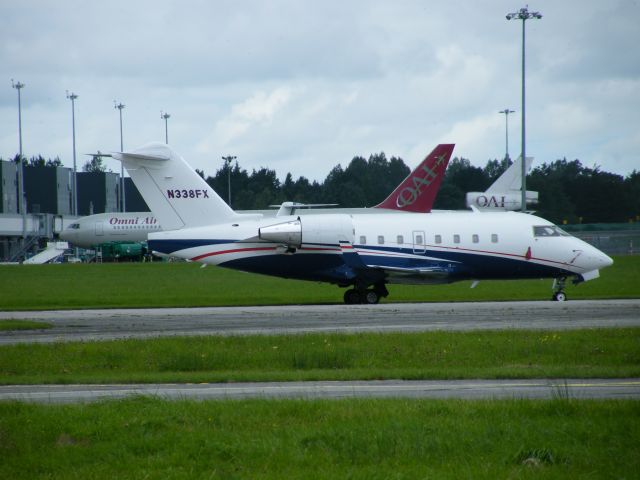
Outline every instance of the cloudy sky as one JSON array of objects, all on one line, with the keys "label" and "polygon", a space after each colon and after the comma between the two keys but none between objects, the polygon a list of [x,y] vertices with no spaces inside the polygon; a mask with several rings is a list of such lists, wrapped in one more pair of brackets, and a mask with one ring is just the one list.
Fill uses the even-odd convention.
[{"label": "cloudy sky", "polygon": [[[17,91],[11,88],[11,78],[26,84],[22,92],[24,154],[59,158],[72,167],[71,103],[65,96],[65,89],[76,93],[77,149],[79,153],[120,150],[119,121],[114,99],[127,105],[123,111],[125,151],[152,141],[165,141],[161,110],[169,113],[169,142],[192,166],[212,175],[222,164],[221,155],[235,154],[243,168],[272,167],[282,179],[287,172],[321,181],[335,164],[347,164],[353,156],[380,152],[401,157],[412,167],[439,142],[456,143],[455,153],[482,167],[489,158],[502,158],[505,148],[505,117],[497,112],[507,107],[517,112],[509,117],[511,157],[520,153],[521,21],[506,21],[505,15],[525,5],[514,1],[415,0],[383,1],[209,0],[20,1],[0,3],[0,157],[12,157],[18,150]],[[564,157],[624,175],[640,166],[640,0],[540,1],[529,4],[529,10],[543,13],[543,19],[527,21],[527,154],[535,156],[535,165]],[[109,167],[119,172],[119,165],[109,160]]]}]

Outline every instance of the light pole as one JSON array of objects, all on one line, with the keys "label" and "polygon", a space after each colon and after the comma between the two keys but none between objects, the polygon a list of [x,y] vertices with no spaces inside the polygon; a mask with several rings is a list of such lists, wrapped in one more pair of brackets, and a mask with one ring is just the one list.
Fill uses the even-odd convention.
[{"label": "light pole", "polygon": [[522,204],[522,211],[525,211],[526,207],[526,140],[525,117],[525,26],[526,20],[533,19],[539,19],[543,16],[538,12],[528,12],[528,5],[517,12],[507,14],[505,19],[510,20],[514,19],[518,20],[522,20],[522,99],[521,114],[522,118],[521,123],[522,132],[521,136],[522,180],[522,194],[521,198]]},{"label": "light pole", "polygon": [[508,160],[510,159],[509,155],[508,138],[508,118],[509,114],[514,113],[516,112],[505,107],[505,109],[498,112],[498,113],[506,115],[505,116],[505,126],[506,150],[506,154],[505,159]]},{"label": "light pole", "polygon": [[231,162],[237,158],[236,156],[226,155],[228,156],[222,156],[222,158],[225,162],[226,168],[227,166],[228,178],[228,204],[230,208],[231,206],[231,186],[230,182],[231,166]]},{"label": "light pole", "polygon": [[[122,115],[122,111],[125,107],[125,105],[121,103],[117,103],[114,99],[114,108],[119,110],[120,130],[120,151],[122,152],[124,151],[123,144],[123,138]],[[122,162],[121,165],[121,212],[126,212],[126,199],[124,185],[124,167]]]},{"label": "light pole", "polygon": [[76,217],[78,213],[77,204],[77,175],[76,152],[75,122],[75,101],[79,96],[71,92],[66,91],[66,97],[71,100],[72,108],[72,135],[73,157],[73,173],[72,186],[73,208],[72,214]]},{"label": "light pole", "polygon": [[170,118],[170,114],[161,111],[161,119],[163,119],[165,123],[165,143],[168,144],[168,119]]},{"label": "light pole", "polygon": [[19,153],[18,176],[18,205],[19,213],[21,213],[23,226],[22,236],[23,242],[26,236],[26,206],[25,202],[23,160],[22,128],[21,127],[21,89],[24,88],[25,84],[18,81],[15,84],[12,78],[12,87],[16,89],[18,93],[18,104],[19,136]]}]

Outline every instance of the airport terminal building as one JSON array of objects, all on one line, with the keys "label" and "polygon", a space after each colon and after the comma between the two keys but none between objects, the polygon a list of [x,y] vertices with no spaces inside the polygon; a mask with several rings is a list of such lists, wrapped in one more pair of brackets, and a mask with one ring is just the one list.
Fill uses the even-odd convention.
[{"label": "airport terminal building", "polygon": [[[19,167],[16,162],[0,160],[0,262],[9,262],[18,261],[38,251],[47,240],[54,240],[58,233],[77,218],[73,213],[73,169],[65,167],[38,165],[23,165],[24,200],[25,208],[22,213],[19,203]],[[78,216],[121,211],[120,174],[111,172],[77,172],[78,201]],[[130,178],[125,178],[125,201],[126,211],[150,211]]]}]

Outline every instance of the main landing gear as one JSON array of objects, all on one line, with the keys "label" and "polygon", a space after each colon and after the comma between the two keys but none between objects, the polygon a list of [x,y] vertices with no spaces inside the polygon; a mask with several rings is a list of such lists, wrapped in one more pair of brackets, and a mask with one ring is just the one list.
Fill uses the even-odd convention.
[{"label": "main landing gear", "polygon": [[344,300],[345,304],[376,304],[379,302],[380,298],[388,296],[388,292],[384,284],[377,285],[373,288],[355,288],[347,290],[344,295]]},{"label": "main landing gear", "polygon": [[552,286],[553,292],[551,300],[556,301],[566,301],[567,297],[564,291],[565,284],[566,280],[566,277],[560,277],[555,279],[554,278],[553,288]]}]

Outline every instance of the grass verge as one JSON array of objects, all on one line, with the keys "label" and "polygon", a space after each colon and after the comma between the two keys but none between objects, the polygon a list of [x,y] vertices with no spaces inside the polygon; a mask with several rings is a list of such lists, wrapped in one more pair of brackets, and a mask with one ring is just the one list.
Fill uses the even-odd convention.
[{"label": "grass verge", "polygon": [[[20,310],[135,307],[193,307],[197,306],[342,303],[343,290],[332,285],[276,278],[211,267],[202,269],[197,263],[123,263],[119,264],[74,264],[21,266],[17,265],[0,266],[0,305],[3,310]],[[475,289],[469,289],[471,282],[461,282],[449,285],[425,286],[390,285],[388,300],[393,302],[513,300],[548,300],[551,295],[551,280],[532,280],[528,281],[483,281]],[[601,278],[577,286],[567,285],[568,298],[575,299],[640,298],[640,256],[616,257],[613,266],[602,271]]]},{"label": "grass verge", "polygon": [[337,401],[319,400],[259,400],[200,402],[172,402],[143,397],[95,404],[55,406],[0,402],[0,477],[16,479],[123,478],[221,478],[225,479],[338,478],[378,479],[451,478],[635,478],[640,470],[640,402],[636,401],[519,400],[483,401],[355,399]]},{"label": "grass verge", "polygon": [[51,324],[44,322],[37,321],[19,320],[0,320],[0,331],[32,330],[41,329],[46,329],[53,328]]},{"label": "grass verge", "polygon": [[559,331],[508,331],[327,334],[269,336],[218,336],[119,340],[115,341],[9,345],[0,347],[0,382],[6,384],[43,383],[87,383],[276,381],[299,380],[507,378],[629,377],[640,376],[640,328],[594,329]]}]

